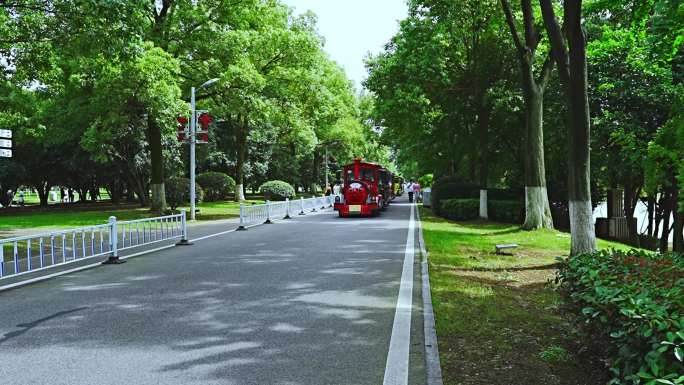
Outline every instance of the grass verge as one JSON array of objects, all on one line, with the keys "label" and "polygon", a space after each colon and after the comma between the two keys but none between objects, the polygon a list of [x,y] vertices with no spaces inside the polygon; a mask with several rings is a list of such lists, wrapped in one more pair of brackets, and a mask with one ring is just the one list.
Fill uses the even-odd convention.
[{"label": "grass verge", "polygon": [[[567,255],[570,245],[569,234],[550,230],[522,231],[516,226],[485,222],[451,222],[434,216],[429,210],[420,208],[425,241],[430,254],[430,277],[443,376],[445,385],[516,385],[520,384],[573,385],[605,384],[608,379],[606,366],[597,357],[590,346],[582,341],[575,322],[569,314],[561,312],[561,300],[550,282],[555,276],[557,256]],[[515,255],[502,256],[494,254],[495,244],[516,243],[521,246],[513,251]],[[628,246],[600,240],[599,248],[613,247],[623,249]]]},{"label": "grass verge", "polygon": [[[17,230],[34,229],[48,230],[53,229],[87,226],[107,223],[109,216],[115,216],[120,220],[131,220],[154,216],[147,208],[127,209],[112,209],[109,205],[107,210],[98,210],[96,206],[90,211],[82,211],[56,210],[16,212],[4,216],[0,209],[0,237],[12,236]],[[239,203],[227,201],[219,202],[203,202],[198,205],[200,211],[197,217],[198,220],[214,220],[234,218],[239,216]],[[264,203],[260,200],[246,200],[245,204]],[[78,209],[77,203],[74,208]]]}]

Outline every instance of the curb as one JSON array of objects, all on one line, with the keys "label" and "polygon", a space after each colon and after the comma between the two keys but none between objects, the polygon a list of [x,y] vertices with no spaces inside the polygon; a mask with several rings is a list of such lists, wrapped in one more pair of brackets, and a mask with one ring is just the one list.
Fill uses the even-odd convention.
[{"label": "curb", "polygon": [[422,225],[418,208],[416,211],[420,251],[422,255],[421,266],[422,283],[423,305],[423,319],[425,343],[425,353],[427,380],[427,385],[443,385],[437,338],[435,324],[435,318],[432,305],[430,282],[429,283],[428,255],[423,236]]}]

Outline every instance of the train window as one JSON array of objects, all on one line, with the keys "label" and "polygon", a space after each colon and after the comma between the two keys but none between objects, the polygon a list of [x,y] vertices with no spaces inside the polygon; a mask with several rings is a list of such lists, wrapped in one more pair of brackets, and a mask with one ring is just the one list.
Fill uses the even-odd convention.
[{"label": "train window", "polygon": [[350,181],[354,180],[353,169],[347,169],[346,172],[346,178],[345,178],[347,183],[352,182]]},{"label": "train window", "polygon": [[374,174],[374,170],[372,169],[368,169],[362,168],[360,171],[360,176],[362,180],[371,181],[371,182],[375,181]]}]

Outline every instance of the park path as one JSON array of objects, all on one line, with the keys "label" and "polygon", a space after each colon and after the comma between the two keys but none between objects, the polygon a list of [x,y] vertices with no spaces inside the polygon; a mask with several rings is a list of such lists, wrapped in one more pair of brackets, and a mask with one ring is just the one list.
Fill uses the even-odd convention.
[{"label": "park path", "polygon": [[[330,212],[307,216],[199,240],[191,247],[177,247],[130,259],[124,265],[99,267],[0,293],[0,382],[7,385],[50,384],[89,385],[132,384],[309,384],[313,385],[382,384],[388,367],[408,366],[408,378],[395,380],[386,384],[424,384],[419,269],[413,268],[413,307],[409,310],[410,330],[393,330],[396,310],[402,272],[406,272],[407,239],[411,206],[398,201],[378,218],[340,219]],[[394,346],[410,346],[410,351],[391,354],[393,363],[387,362],[391,338]],[[214,230],[203,225],[199,232],[207,235]]]}]

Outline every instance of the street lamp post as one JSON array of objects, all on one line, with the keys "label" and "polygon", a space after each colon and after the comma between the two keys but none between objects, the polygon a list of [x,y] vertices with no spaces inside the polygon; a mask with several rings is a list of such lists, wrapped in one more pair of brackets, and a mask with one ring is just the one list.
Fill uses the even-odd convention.
[{"label": "street lamp post", "polygon": [[[191,87],[191,108],[190,131],[190,140],[189,144],[190,148],[190,200],[191,220],[196,220],[196,195],[195,190],[196,158],[195,154],[196,138],[196,125],[197,121],[196,110],[196,100],[195,95],[196,91],[195,87]],[[217,78],[212,78],[197,88],[200,90],[210,86],[220,79]]]},{"label": "street lamp post", "polygon": [[329,172],[328,161],[328,149],[326,144],[325,149],[325,189],[327,189],[329,185],[329,179],[328,181],[329,175],[328,177]]}]

